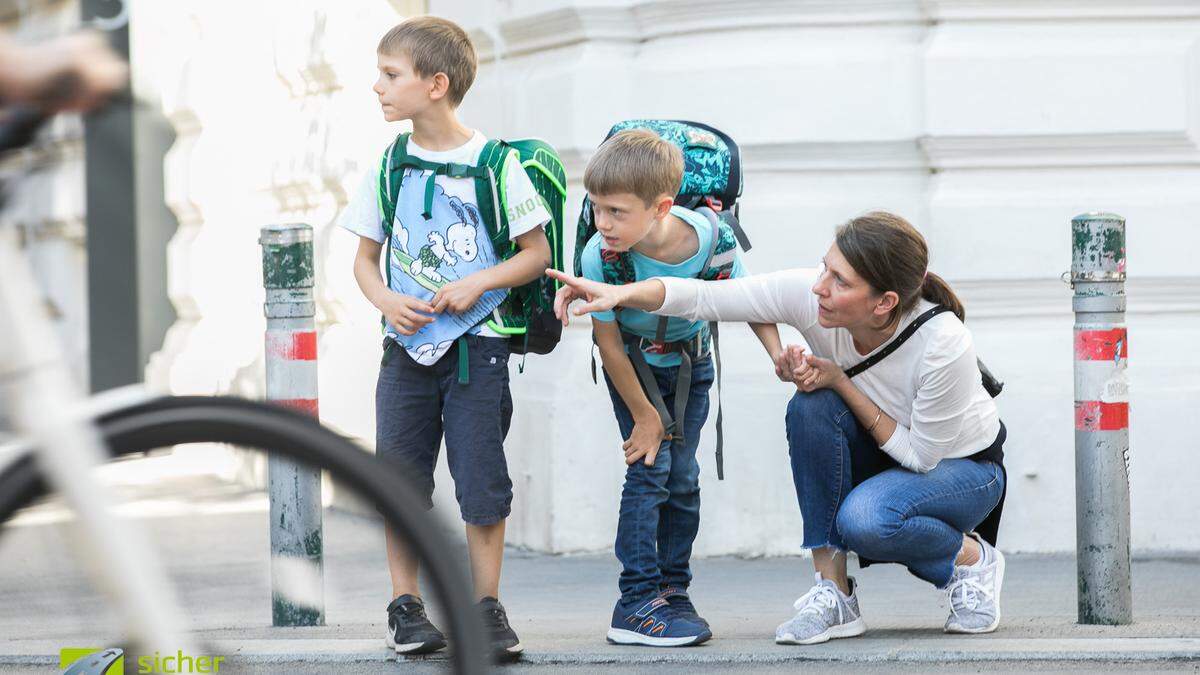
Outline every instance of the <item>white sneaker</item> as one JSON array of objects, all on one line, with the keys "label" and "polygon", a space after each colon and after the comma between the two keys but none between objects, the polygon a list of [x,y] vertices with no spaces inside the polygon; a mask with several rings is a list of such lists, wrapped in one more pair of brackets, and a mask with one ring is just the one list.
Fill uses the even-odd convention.
[{"label": "white sneaker", "polygon": [[1004,555],[973,532],[970,536],[978,542],[981,550],[980,559],[976,564],[969,566],[956,566],[950,583],[946,590],[950,605],[950,614],[943,629],[948,633],[968,633],[972,634],[993,632],[998,627],[1001,615],[999,602],[1005,568]]},{"label": "white sneaker", "polygon": [[866,627],[862,619],[856,595],[856,584],[853,576],[849,580],[851,594],[844,595],[833,581],[823,579],[819,572],[815,574],[816,585],[793,603],[797,613],[794,617],[777,628],[775,640],[777,644],[809,645],[825,642],[831,639],[857,636],[865,633]]}]

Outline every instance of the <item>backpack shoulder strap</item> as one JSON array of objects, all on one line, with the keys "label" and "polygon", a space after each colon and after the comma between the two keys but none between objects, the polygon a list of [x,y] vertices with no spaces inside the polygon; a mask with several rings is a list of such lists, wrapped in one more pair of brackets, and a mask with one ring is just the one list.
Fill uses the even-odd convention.
[{"label": "backpack shoulder strap", "polygon": [[926,322],[939,314],[952,311],[949,307],[938,305],[928,310],[917,317],[889,343],[876,354],[844,371],[847,376],[851,378],[867,370],[887,357],[907,341]]},{"label": "backpack shoulder strap", "polygon": [[706,218],[710,225],[712,234],[708,255],[697,278],[708,280],[719,280],[731,277],[736,257],[736,248],[740,245],[735,230],[728,218],[732,218],[732,213],[728,211],[718,213],[707,207],[702,206],[694,210]]},{"label": "backpack shoulder strap", "polygon": [[397,199],[400,187],[397,169],[404,160],[408,158],[407,149],[407,143],[411,132],[400,133],[384,152],[381,159],[377,187],[377,199],[382,219],[381,225],[386,237],[390,238],[394,219]]},{"label": "backpack shoulder strap", "polygon": [[[723,246],[722,228],[723,222],[711,208],[701,207],[695,210],[704,215],[711,228],[711,239],[705,261],[699,274],[699,278],[709,280],[728,278],[733,262],[735,254],[729,246]],[[715,460],[718,478],[724,480],[723,430],[722,379],[723,365],[721,359],[719,341],[719,322],[713,321],[708,324],[712,340],[717,392],[717,402]],[[722,256],[729,255],[729,261],[713,267],[718,255]]]},{"label": "backpack shoulder strap", "polygon": [[[385,237],[383,265],[386,285],[390,290],[392,281],[391,272],[391,262],[392,252],[391,245],[397,198],[399,193],[401,173],[396,170],[400,162],[408,158],[407,143],[410,132],[400,133],[384,152],[381,161],[377,187],[377,198],[381,219],[381,227]],[[386,317],[381,315],[381,326],[386,332],[387,322]]]},{"label": "backpack shoulder strap", "polygon": [[517,150],[504,141],[497,139],[489,139],[481,151],[477,166],[481,170],[475,179],[476,199],[483,220],[488,230],[498,255],[507,249],[509,227],[507,209],[507,180],[509,163],[507,158]]},{"label": "backpack shoulder strap", "polygon": [[700,270],[700,277],[704,278],[710,267],[716,255],[719,242],[720,242],[720,221],[712,209],[705,207],[701,207],[695,210],[705,217],[710,226],[711,232],[711,241],[703,264]]}]

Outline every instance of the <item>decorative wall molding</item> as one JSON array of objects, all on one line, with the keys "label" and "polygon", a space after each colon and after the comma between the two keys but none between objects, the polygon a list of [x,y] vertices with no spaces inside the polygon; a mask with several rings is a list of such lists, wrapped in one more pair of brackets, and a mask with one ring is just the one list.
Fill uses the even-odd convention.
[{"label": "decorative wall molding", "polygon": [[[928,171],[930,163],[915,140],[892,141],[798,142],[740,144],[745,171],[749,173],[808,172],[826,172]],[[564,147],[559,145],[558,149],[571,182],[581,181],[584,168],[595,150],[595,146],[582,146]]]},{"label": "decorative wall molding", "polygon": [[[966,136],[925,136],[914,140],[822,142],[797,141],[743,144],[741,148],[746,172],[846,172],[1053,168],[1177,166],[1200,166],[1200,143],[1188,133],[1129,132],[1108,134],[1086,134]],[[569,176],[579,177],[596,148],[588,147],[559,147]]]},{"label": "decorative wall molding", "polygon": [[973,21],[1110,20],[1200,19],[1200,4],[1192,0],[1141,0],[1134,2],[1127,0],[923,0],[928,16],[935,21]]},{"label": "decorative wall molding", "polygon": [[741,146],[745,169],[749,172],[805,172],[828,171],[840,172],[879,171],[923,171],[929,168],[928,160],[915,140],[886,141],[804,142],[758,143]]},{"label": "decorative wall molding", "polygon": [[[970,319],[1017,318],[1044,316],[1072,316],[1071,301],[1073,292],[1068,284],[1057,278],[1038,279],[947,280],[966,305]],[[1134,315],[1171,313],[1176,314],[1200,314],[1200,276],[1190,277],[1131,277],[1125,286],[1128,301],[1127,314]]]},{"label": "decorative wall molding", "polygon": [[[505,47],[504,56],[510,57],[564,47],[585,42],[631,44],[664,37],[771,28],[864,28],[882,25],[925,25],[929,20],[918,0],[750,0],[743,2],[729,2],[725,0],[663,0],[655,2],[630,3],[624,6],[590,6],[575,4],[547,11],[500,19],[499,31]],[[496,45],[491,26],[471,32],[482,62],[494,61]]]},{"label": "decorative wall molding", "polygon": [[[546,11],[500,18],[499,31],[508,58],[587,42],[600,43],[634,44],[662,37],[771,28],[876,28],[887,25],[924,27],[937,22],[958,21],[985,21],[1200,20],[1200,4],[1190,0],[1149,0],[1133,3],[1123,0],[753,0],[740,2],[721,0],[662,0],[605,6],[574,4]],[[472,32],[482,62],[494,61],[496,49],[492,26]]]},{"label": "decorative wall molding", "polygon": [[918,141],[934,169],[1021,168],[1118,166],[1200,165],[1200,145],[1197,138],[1188,133],[1142,132],[1133,131],[1125,133],[1033,135],[955,136],[925,136]]},{"label": "decorative wall molding", "polygon": [[884,25],[919,25],[928,21],[924,9],[918,0],[749,0],[734,2],[723,0],[663,0],[639,3],[633,7],[643,40],[672,35],[764,28],[817,28],[821,27],[866,28]]}]

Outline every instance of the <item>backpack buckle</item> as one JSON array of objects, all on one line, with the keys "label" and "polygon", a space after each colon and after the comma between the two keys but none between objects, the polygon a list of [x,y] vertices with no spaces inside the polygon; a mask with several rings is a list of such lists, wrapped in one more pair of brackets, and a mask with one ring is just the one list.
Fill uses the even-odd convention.
[{"label": "backpack buckle", "polygon": [[677,342],[660,342],[647,338],[642,338],[639,342],[639,347],[644,353],[655,354],[668,354],[678,352],[682,350],[681,344]]}]

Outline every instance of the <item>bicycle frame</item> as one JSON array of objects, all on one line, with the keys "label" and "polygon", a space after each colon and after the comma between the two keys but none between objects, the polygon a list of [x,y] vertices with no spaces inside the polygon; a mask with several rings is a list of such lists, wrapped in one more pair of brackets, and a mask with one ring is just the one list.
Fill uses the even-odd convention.
[{"label": "bicycle frame", "polygon": [[0,327],[0,385],[6,392],[3,398],[16,434],[33,442],[42,470],[77,515],[81,527],[76,540],[85,548],[79,558],[93,563],[88,571],[110,597],[139,649],[194,652],[190,637],[180,628],[178,607],[165,573],[144,532],[129,521],[120,520],[111,512],[115,499],[108,489],[93,480],[94,470],[108,458],[91,420],[54,412],[79,409],[86,400],[67,368],[63,350],[28,264],[18,248],[11,232],[0,231]]}]

